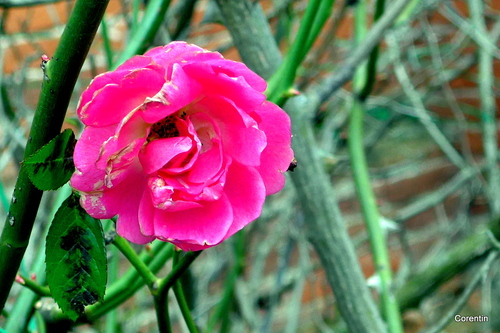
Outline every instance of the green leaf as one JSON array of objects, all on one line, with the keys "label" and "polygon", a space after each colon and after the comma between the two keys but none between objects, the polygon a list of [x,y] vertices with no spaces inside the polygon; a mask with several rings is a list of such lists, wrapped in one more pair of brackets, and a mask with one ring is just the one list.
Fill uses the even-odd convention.
[{"label": "green leaf", "polygon": [[32,182],[38,189],[46,191],[56,189],[68,182],[74,171],[73,154],[76,141],[72,130],[67,129],[53,139],[24,161],[24,165],[27,171],[29,177]]},{"label": "green leaf", "polygon": [[91,217],[82,209],[75,193],[62,203],[53,220],[47,236],[46,251],[46,263],[47,281],[53,297],[63,312],[67,314],[71,320],[76,320],[84,311],[84,307],[103,300],[107,278],[107,268],[106,251],[103,232],[100,220]]}]

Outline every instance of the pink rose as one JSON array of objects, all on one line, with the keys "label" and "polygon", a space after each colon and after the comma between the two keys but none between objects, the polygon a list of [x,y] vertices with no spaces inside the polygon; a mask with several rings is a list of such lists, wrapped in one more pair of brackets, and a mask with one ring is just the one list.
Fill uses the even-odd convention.
[{"label": "pink rose", "polygon": [[184,250],[196,251],[219,244],[259,216],[266,196],[280,191],[285,183],[284,173],[292,160],[290,120],[286,113],[276,105],[265,100],[266,82],[241,63],[224,59],[221,55],[183,42],[174,42],[162,47],[157,47],[140,56],[135,56],[113,71],[97,76],[81,97],[77,112],[85,127],[74,153],[75,172],[71,179],[71,186],[80,192],[82,206],[94,218],[110,218],[117,215],[117,233],[133,242],[143,244],[158,239],[170,242]]}]

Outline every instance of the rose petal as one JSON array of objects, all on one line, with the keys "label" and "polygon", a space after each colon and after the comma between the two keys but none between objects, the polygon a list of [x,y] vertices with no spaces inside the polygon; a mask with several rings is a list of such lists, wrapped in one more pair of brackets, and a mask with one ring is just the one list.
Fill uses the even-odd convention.
[{"label": "rose petal", "polygon": [[137,160],[137,156],[146,139],[148,133],[149,125],[143,121],[140,114],[135,111],[125,117],[114,135],[110,138],[101,146],[99,155],[95,165],[99,169],[106,170],[105,186],[110,187],[120,182],[125,176],[122,170]]},{"label": "rose petal", "polygon": [[293,158],[293,151],[290,146],[291,142],[290,123],[290,119],[286,113],[273,103],[269,102],[265,102],[256,112],[261,119],[258,127],[266,133],[267,141],[267,145],[261,155],[261,162],[257,169],[263,178],[266,188],[266,194],[271,195],[281,190],[285,183],[284,171],[286,172]]},{"label": "rose petal", "polygon": [[131,213],[130,215],[124,214],[118,217],[116,228],[118,234],[131,242],[138,244],[146,244],[152,242],[157,237],[151,236],[144,236],[137,221],[136,213]]},{"label": "rose petal", "polygon": [[160,139],[151,142],[145,146],[139,155],[140,160],[145,172],[149,174],[156,172],[176,156],[182,153],[188,152],[192,148],[193,144],[192,140],[187,137],[174,137],[170,138]]},{"label": "rose petal", "polygon": [[91,82],[89,86],[82,94],[78,107],[78,113],[80,116],[81,109],[92,100],[96,92],[98,91],[108,84],[119,84],[122,79],[131,71],[136,69],[145,68],[151,69],[163,76],[164,74],[164,69],[154,62],[152,58],[137,55],[131,58],[121,65],[115,70],[97,75]]},{"label": "rose petal", "polygon": [[169,161],[164,166],[160,171],[164,174],[170,175],[174,175],[181,174],[189,170],[196,161],[198,156],[198,153],[201,148],[201,143],[196,134],[195,129],[188,116],[186,119],[178,118],[175,122],[180,137],[186,137],[190,139],[192,144],[191,149],[185,152],[182,152],[175,156]]},{"label": "rose petal", "polygon": [[153,236],[153,234],[149,234],[143,230],[142,226],[138,221],[143,221],[147,216],[144,211],[139,211],[139,202],[134,202],[134,205],[121,210],[117,220],[116,229],[117,233],[121,236],[134,243],[139,244],[145,244],[153,241],[156,237]]},{"label": "rose petal", "polygon": [[99,156],[101,145],[112,136],[114,136],[117,125],[109,125],[111,126],[97,128],[95,127],[89,126],[85,128],[76,144],[73,157],[76,169],[70,181],[70,185],[77,190],[87,192],[95,191],[103,188],[104,184],[105,170],[97,168],[95,164]]},{"label": "rose petal", "polygon": [[258,107],[265,99],[265,95],[261,92],[252,88],[242,76],[231,77],[224,73],[218,73],[216,69],[211,66],[210,63],[197,62],[195,63],[190,63],[183,66],[184,70],[190,78],[195,79],[199,82],[203,89],[205,95],[222,95],[235,103],[240,108],[250,111]]},{"label": "rose petal", "polygon": [[[243,118],[237,108],[232,102],[221,96],[207,96],[191,107],[192,112],[204,112],[217,123],[220,130],[224,152],[242,164],[255,166],[260,164],[260,155],[266,145],[266,135],[257,127],[257,123],[249,117]],[[249,119],[253,124],[248,124]]]},{"label": "rose petal", "polygon": [[153,203],[150,193],[149,188],[145,188],[139,205],[138,218],[140,233],[144,236],[148,237],[155,236],[154,221],[154,216],[156,208]]},{"label": "rose petal", "polygon": [[108,73],[119,72],[129,72],[138,69],[146,68],[151,69],[159,73],[164,77],[164,68],[160,65],[155,62],[153,58],[143,55],[136,55],[129,59],[119,66],[118,66],[116,70]]},{"label": "rose petal", "polygon": [[199,202],[202,207],[173,212],[157,210],[155,216],[155,234],[161,239],[168,241],[175,242],[179,247],[183,248],[182,243],[196,244],[208,247],[220,242],[227,232],[233,220],[233,213],[231,205],[227,198],[224,194],[219,200],[213,201]]},{"label": "rose petal", "polygon": [[[158,209],[171,212],[175,211],[201,207],[199,203],[192,201],[188,201],[180,200],[176,197],[174,201],[174,196],[177,196],[173,187],[165,182],[165,180],[160,176],[153,176],[148,179],[148,189],[141,200],[140,211],[144,211],[147,217],[148,223],[153,223],[154,219],[154,212]],[[149,226],[147,230],[154,229],[154,226]]]},{"label": "rose petal", "polygon": [[196,251],[200,251],[211,247],[213,246],[210,246],[195,244],[187,242],[180,242],[172,241],[171,243],[175,245],[177,247],[184,251],[191,251],[195,252]]},{"label": "rose petal", "polygon": [[201,183],[213,182],[214,177],[218,174],[222,167],[223,163],[223,154],[221,145],[219,140],[214,139],[212,142],[213,148],[204,153],[199,155],[196,162],[191,169],[188,176],[188,182]]},{"label": "rose petal", "polygon": [[197,157],[196,161],[190,169],[187,179],[189,182],[198,183],[212,183],[214,178],[220,171],[223,165],[224,155],[220,138],[219,139],[220,133],[218,126],[205,113],[195,113],[190,118],[195,127],[196,133],[201,145],[201,150]]},{"label": "rose petal", "polygon": [[165,82],[162,74],[150,69],[145,68],[132,71],[127,74],[121,79],[119,83],[111,83],[98,90],[94,91],[92,100],[82,106],[78,111],[78,115],[84,124],[90,126],[105,126],[118,123],[128,114],[133,110],[141,105],[148,97],[153,96],[160,91]]},{"label": "rose petal", "polygon": [[111,72],[107,72],[96,76],[91,82],[88,88],[83,92],[78,104],[77,111],[78,116],[80,116],[82,108],[86,106],[94,97],[94,95],[104,87],[110,84],[114,84],[118,85],[120,81],[129,71],[113,71]]},{"label": "rose petal", "polygon": [[[141,165],[137,162],[121,172],[124,174],[123,181],[111,188],[100,191],[88,192],[82,192],[80,201],[85,210],[92,216],[96,218],[110,218],[118,214],[128,214],[129,210],[137,212],[143,189],[146,187],[146,178],[142,171]],[[136,223],[138,223],[137,218],[136,214]]]},{"label": "rose petal", "polygon": [[219,60],[213,60],[208,62],[215,70],[218,75],[223,74],[227,75],[228,77],[235,78],[241,77],[245,80],[248,85],[259,92],[263,92],[267,89],[267,84],[265,80],[261,77],[252,71],[243,63],[225,59]]},{"label": "rose petal", "polygon": [[229,168],[227,175],[226,183],[224,188],[224,192],[227,196],[233,209],[233,222],[224,238],[226,239],[260,216],[266,195],[266,189],[261,176],[255,168],[246,166],[233,162]]},{"label": "rose petal", "polygon": [[191,62],[203,62],[213,60],[223,59],[222,55],[216,52],[210,52],[195,45],[180,41],[175,41],[163,47],[157,47],[148,51],[143,55],[151,57],[159,64],[167,69],[166,76],[167,80],[171,79],[173,64],[178,63],[176,64]]},{"label": "rose petal", "polygon": [[147,100],[142,110],[144,120],[150,123],[155,123],[174,113],[179,111],[186,106],[194,101],[200,94],[202,89],[199,83],[195,80],[186,75],[182,67],[177,64],[173,64],[173,72],[171,80],[164,83],[160,91],[155,95]]}]

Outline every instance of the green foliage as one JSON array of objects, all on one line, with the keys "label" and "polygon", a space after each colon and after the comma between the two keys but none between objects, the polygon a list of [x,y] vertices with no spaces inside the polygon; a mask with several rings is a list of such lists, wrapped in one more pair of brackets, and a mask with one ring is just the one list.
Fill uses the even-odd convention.
[{"label": "green foliage", "polygon": [[390,119],[391,117],[391,110],[385,107],[375,107],[370,109],[369,109],[365,112],[369,115],[378,120],[382,121],[386,121]]},{"label": "green foliage", "polygon": [[64,201],[57,212],[48,233],[46,249],[46,259],[47,281],[54,298],[62,310],[70,319],[75,320],[83,313],[85,306],[93,304],[103,299],[107,278],[107,269],[106,252],[102,227],[100,221],[89,216],[81,207],[77,196],[73,194]]},{"label": "green foliage", "polygon": [[72,157],[76,141],[73,131],[68,129],[61,133],[45,145],[24,161],[25,166],[29,177],[32,182],[38,189],[46,191],[56,189],[68,182],[74,171],[74,166]]}]

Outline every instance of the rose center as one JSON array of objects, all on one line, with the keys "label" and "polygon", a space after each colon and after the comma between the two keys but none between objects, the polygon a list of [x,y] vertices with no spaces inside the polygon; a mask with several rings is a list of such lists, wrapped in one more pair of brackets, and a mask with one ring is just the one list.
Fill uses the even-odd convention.
[{"label": "rose center", "polygon": [[180,135],[179,131],[176,125],[177,116],[171,115],[152,125],[150,132],[147,139],[149,143],[150,142],[157,139],[176,137]]}]

